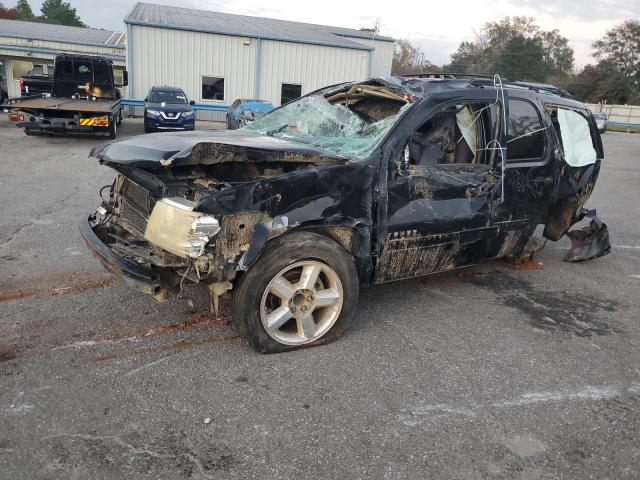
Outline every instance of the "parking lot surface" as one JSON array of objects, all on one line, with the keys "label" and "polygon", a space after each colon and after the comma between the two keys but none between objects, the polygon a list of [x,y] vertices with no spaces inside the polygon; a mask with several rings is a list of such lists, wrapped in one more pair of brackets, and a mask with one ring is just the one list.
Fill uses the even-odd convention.
[{"label": "parking lot surface", "polygon": [[[603,138],[607,157],[589,207],[595,208],[610,228],[613,254],[588,263],[562,263],[569,241],[549,242],[535,262],[519,269],[502,261],[452,273],[373,287],[362,291],[353,329],[336,344],[277,355],[258,355],[239,339],[228,319],[207,314],[208,298],[200,288],[187,288],[186,297],[159,305],[109,276],[86,250],[77,229],[78,217],[99,205],[98,189],[111,183],[115,173],[86,156],[99,139],[28,137],[2,117],[0,128],[0,477],[15,479],[117,479],[318,478],[445,479],[640,478],[640,209],[640,135],[606,133]],[[124,119],[120,136],[143,133],[140,120]]]}]

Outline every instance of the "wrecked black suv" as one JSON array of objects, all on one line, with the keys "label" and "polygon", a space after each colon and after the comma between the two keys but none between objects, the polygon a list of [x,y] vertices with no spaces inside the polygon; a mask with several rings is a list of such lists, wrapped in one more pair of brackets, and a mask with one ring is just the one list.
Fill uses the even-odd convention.
[{"label": "wrecked black suv", "polygon": [[[551,86],[501,82],[499,78],[413,77],[388,77],[327,87],[281,107],[239,130],[147,135],[97,146],[90,154],[119,173],[97,213],[81,218],[80,229],[89,248],[106,267],[160,301],[181,290],[185,283],[206,283],[216,310],[221,296],[229,295],[236,329],[259,352],[274,352],[331,341],[346,329],[354,317],[359,287],[470,266],[488,259],[520,256],[538,225],[544,225],[544,236],[555,242],[568,232],[573,244],[566,260],[588,260],[610,252],[607,227],[584,206],[594,187],[604,153],[597,127],[587,108]],[[593,219],[586,228],[569,232],[570,227],[587,216]]]}]

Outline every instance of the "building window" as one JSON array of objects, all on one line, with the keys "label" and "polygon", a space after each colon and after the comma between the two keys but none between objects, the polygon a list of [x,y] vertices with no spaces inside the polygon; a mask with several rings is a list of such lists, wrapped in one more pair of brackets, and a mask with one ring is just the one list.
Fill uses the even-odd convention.
[{"label": "building window", "polygon": [[302,85],[298,84],[282,83],[281,96],[281,104],[283,105],[298,98],[302,97]]},{"label": "building window", "polygon": [[540,160],[544,155],[546,144],[546,138],[544,128],[540,117],[536,108],[529,101],[513,99],[509,101],[509,112],[507,146],[507,157],[509,161]]},{"label": "building window", "polygon": [[220,77],[216,77],[202,76],[202,93],[201,98],[205,100],[212,100],[223,101],[225,96],[224,87],[224,78]]},{"label": "building window", "polygon": [[33,63],[29,61],[12,61],[13,73],[13,79],[19,80],[20,78],[29,76],[33,69]]},{"label": "building window", "polygon": [[120,69],[114,69],[113,71],[114,79],[114,83],[119,86],[124,84],[124,70]]}]

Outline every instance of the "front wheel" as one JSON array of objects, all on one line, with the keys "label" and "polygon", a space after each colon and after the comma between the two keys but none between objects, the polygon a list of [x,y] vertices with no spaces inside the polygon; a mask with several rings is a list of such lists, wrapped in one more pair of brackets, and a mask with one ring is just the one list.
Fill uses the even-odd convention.
[{"label": "front wheel", "polygon": [[109,138],[114,139],[117,137],[117,123],[118,123],[114,116],[112,116],[110,120],[109,127],[108,126],[109,134]]},{"label": "front wheel", "polygon": [[239,280],[233,299],[233,321],[239,333],[256,350],[263,353],[273,353],[331,342],[343,334],[353,321],[358,295],[358,278],[353,259],[340,245],[323,236],[306,232],[283,235],[270,242],[264,254]]}]

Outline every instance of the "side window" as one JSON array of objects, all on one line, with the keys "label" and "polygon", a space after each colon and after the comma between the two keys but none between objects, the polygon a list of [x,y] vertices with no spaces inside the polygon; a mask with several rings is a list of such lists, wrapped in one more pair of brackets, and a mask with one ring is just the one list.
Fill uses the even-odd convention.
[{"label": "side window", "polygon": [[298,84],[283,83],[281,90],[281,104],[283,105],[298,98],[302,97],[302,85]]},{"label": "side window", "polygon": [[30,73],[34,67],[33,63],[28,61],[15,61],[15,59],[12,63],[13,69],[13,78],[17,80],[23,77],[27,77]]},{"label": "side window", "polygon": [[521,161],[541,160],[544,155],[546,144],[546,138],[544,129],[541,118],[537,110],[532,103],[525,100],[510,99],[509,102],[509,108],[508,131],[506,142],[507,146],[507,160],[512,162]]},{"label": "side window", "polygon": [[217,100],[221,101],[224,100],[224,78],[218,77],[202,76],[202,93],[201,98],[207,100]]},{"label": "side window", "polygon": [[117,69],[113,68],[114,83],[117,85],[122,85],[124,82],[124,70],[122,69]]},{"label": "side window", "polygon": [[405,163],[423,166],[442,164],[489,164],[491,160],[491,154],[490,143],[494,137],[497,106],[492,104],[461,104],[448,106],[433,116],[412,133]]},{"label": "side window", "polygon": [[96,61],[93,65],[94,72],[93,73],[93,82],[95,83],[110,84],[110,67],[111,67],[108,63],[104,62],[100,62]]}]

